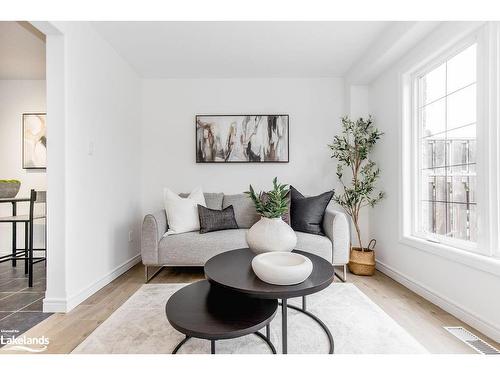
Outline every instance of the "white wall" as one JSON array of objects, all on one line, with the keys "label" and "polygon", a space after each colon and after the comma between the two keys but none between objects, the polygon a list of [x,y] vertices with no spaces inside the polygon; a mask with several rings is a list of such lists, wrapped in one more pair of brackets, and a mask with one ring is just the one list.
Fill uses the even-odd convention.
[{"label": "white wall", "polygon": [[[269,188],[273,177],[277,176],[280,181],[293,185],[306,194],[318,194],[335,186],[335,162],[331,159],[327,145],[340,130],[340,118],[344,113],[343,83],[341,79],[170,79],[166,80],[144,80],[142,94],[143,109],[142,122],[143,131],[142,136],[142,196],[144,213],[162,209],[162,187],[169,187],[178,192],[189,191],[200,184],[206,192],[240,193],[247,190],[250,183],[257,189]],[[195,164],[195,114],[253,114],[268,113],[289,114],[290,138],[290,162],[286,164]]]},{"label": "white wall", "polygon": [[483,271],[443,257],[431,254],[399,242],[400,175],[401,159],[400,147],[401,141],[400,94],[400,76],[415,64],[432,55],[437,49],[457,40],[472,27],[469,23],[450,22],[439,28],[415,48],[403,59],[389,69],[371,85],[371,111],[375,117],[376,124],[385,134],[381,142],[385,146],[376,148],[375,158],[379,163],[382,171],[381,186],[388,195],[370,214],[370,224],[373,236],[377,238],[377,260],[379,269],[483,332],[495,340],[500,341],[500,301],[498,297],[500,290],[500,275]]},{"label": "white wall", "polygon": [[[346,81],[345,84],[346,100],[348,103],[348,113],[351,119],[355,120],[361,117],[363,118],[367,118],[371,115],[370,110],[370,95],[369,86],[365,85],[353,85]],[[371,233],[369,215],[370,207],[365,207],[360,210],[360,215],[358,221],[358,225],[360,229],[362,245],[366,248],[372,238]],[[359,246],[359,243],[354,225],[350,220],[351,230],[351,243],[355,246]],[[383,147],[380,143],[377,147]]]},{"label": "white wall", "polygon": [[[0,80],[0,179],[16,179],[21,181],[21,189],[17,196],[29,196],[30,189],[46,190],[47,184],[45,170],[27,170],[22,168],[22,113],[38,113],[46,111],[46,89],[44,80]],[[0,227],[0,253],[10,253],[12,248],[12,225],[3,223]],[[35,230],[34,239],[35,248],[43,246],[44,240],[44,224],[34,225]],[[24,225],[18,225],[17,234],[18,247],[24,248]],[[10,216],[12,212],[11,204],[0,204],[0,216]],[[18,203],[17,214],[28,214],[28,204],[25,203]]]},{"label": "white wall", "polygon": [[[57,124],[57,130],[64,138],[65,147],[58,149],[59,154],[49,154],[48,163],[49,186],[57,171],[57,180],[65,185],[60,196],[47,195],[49,200],[63,199],[65,204],[60,206],[53,205],[56,215],[63,215],[65,228],[64,249],[53,249],[53,267],[49,267],[47,295],[43,305],[46,310],[68,311],[138,261],[141,216],[140,203],[140,81],[137,75],[95,31],[87,22],[55,22],[49,25],[55,27],[62,35],[47,38],[49,110]],[[52,228],[49,221],[49,236],[56,237],[63,228]],[[63,61],[52,59],[63,51]],[[132,231],[133,242],[128,241],[129,231]],[[63,169],[64,175],[58,174]]]}]

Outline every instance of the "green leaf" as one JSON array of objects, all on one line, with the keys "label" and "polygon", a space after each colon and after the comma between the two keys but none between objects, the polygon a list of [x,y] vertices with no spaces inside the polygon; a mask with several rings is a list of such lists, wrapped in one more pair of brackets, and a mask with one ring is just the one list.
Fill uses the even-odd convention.
[{"label": "green leaf", "polygon": [[264,217],[273,218],[278,218],[288,211],[288,207],[286,197],[289,191],[288,185],[278,183],[277,176],[273,180],[273,189],[267,193],[267,199],[262,199],[264,193],[260,192],[257,196],[251,184],[248,192],[245,192],[252,200],[258,213]]}]

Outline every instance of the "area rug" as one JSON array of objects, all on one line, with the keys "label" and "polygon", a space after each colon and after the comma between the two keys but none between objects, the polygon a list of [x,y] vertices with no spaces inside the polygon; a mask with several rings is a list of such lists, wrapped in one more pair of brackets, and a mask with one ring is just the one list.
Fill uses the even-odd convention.
[{"label": "area rug", "polygon": [[[335,354],[415,354],[428,352],[418,342],[355,286],[349,283],[335,283],[324,290],[308,297],[307,308],[325,322],[332,333],[335,344]],[[165,315],[165,304],[169,297],[185,284],[148,284],[143,286],[120,307],[75,349],[73,353],[126,353],[143,354],[170,353],[185,336],[171,327]],[[328,343],[326,335],[317,323],[305,315],[289,308],[288,317],[288,353],[328,353]],[[217,353],[262,354],[270,352],[269,347],[254,334],[235,339],[217,341],[216,347]],[[210,353],[210,341],[192,338],[177,353],[182,354],[194,353],[199,354]],[[281,316],[279,310],[271,324],[271,339],[278,352],[281,352]],[[288,303],[300,306],[301,299],[290,299]]]}]

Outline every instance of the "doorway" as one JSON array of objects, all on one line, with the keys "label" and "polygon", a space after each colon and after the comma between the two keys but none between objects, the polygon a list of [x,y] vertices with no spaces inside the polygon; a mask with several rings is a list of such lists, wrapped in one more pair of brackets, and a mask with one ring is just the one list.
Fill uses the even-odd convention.
[{"label": "doorway", "polygon": [[47,213],[46,201],[47,183],[47,140],[46,59],[46,36],[28,22],[2,21],[0,25],[0,332],[3,337],[17,336],[51,315],[43,312],[43,300],[45,296],[47,267],[46,257],[47,251],[46,221]]}]

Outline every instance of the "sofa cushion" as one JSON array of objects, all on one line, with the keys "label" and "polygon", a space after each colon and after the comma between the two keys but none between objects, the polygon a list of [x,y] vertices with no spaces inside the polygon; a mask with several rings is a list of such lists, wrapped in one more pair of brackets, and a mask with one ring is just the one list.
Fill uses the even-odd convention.
[{"label": "sofa cushion", "polygon": [[169,227],[167,232],[174,233],[182,233],[201,229],[200,228],[197,205],[205,206],[206,204],[202,190],[199,187],[194,189],[186,198],[181,197],[169,189],[164,187],[164,203]]},{"label": "sofa cushion", "polygon": [[328,237],[324,236],[301,232],[296,231],[297,239],[297,244],[295,249],[309,252],[325,259],[332,263],[333,257],[333,246],[331,241]]},{"label": "sofa cushion", "polygon": [[297,190],[292,186],[290,187],[291,195],[291,227],[296,231],[297,231],[320,235],[324,235],[322,224],[325,210],[331,200],[334,193],[332,190],[316,196],[305,197]]},{"label": "sofa cushion", "polygon": [[198,206],[198,211],[200,223],[200,233],[202,234],[215,231],[231,229],[238,229],[234,214],[234,210],[232,206],[229,206],[222,210],[216,210],[212,209],[199,205]]},{"label": "sofa cushion", "polygon": [[[205,203],[206,203],[206,207],[211,209],[220,210],[222,209],[222,205],[224,193],[204,193]],[[178,195],[184,198],[190,195],[186,193],[182,193]]]},{"label": "sofa cushion", "polygon": [[260,216],[257,212],[253,203],[250,197],[245,194],[237,194],[233,195],[224,195],[223,200],[223,209],[231,205],[233,206],[236,220],[239,228],[249,228],[259,220]]},{"label": "sofa cushion", "polygon": [[192,265],[204,265],[206,261],[212,257],[225,251],[247,247],[246,236],[247,230],[241,229],[228,229],[230,230],[219,231],[202,234],[198,232],[193,232],[169,235],[163,237],[159,243],[158,248],[158,256],[159,264],[168,265],[183,265],[187,266]]}]

